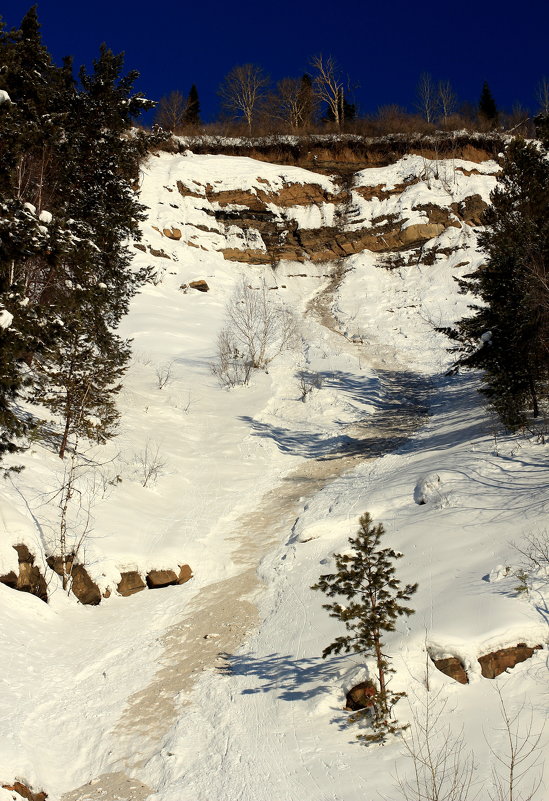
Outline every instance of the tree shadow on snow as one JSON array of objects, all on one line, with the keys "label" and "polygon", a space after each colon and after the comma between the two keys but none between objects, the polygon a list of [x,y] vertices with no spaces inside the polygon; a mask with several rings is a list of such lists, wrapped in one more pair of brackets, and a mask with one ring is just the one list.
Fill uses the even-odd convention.
[{"label": "tree shadow on snow", "polygon": [[[377,376],[380,383],[340,371],[328,371],[320,374],[323,386],[350,396],[351,402],[370,405],[375,410],[354,423],[334,422],[335,432],[334,436],[300,430],[296,431],[269,423],[261,422],[245,415],[239,418],[250,426],[254,435],[272,439],[282,452],[313,459],[333,459],[347,456],[378,457],[402,447],[427,413],[430,385],[427,379],[414,373],[402,371],[378,371]],[[354,436],[343,433],[352,428]]]},{"label": "tree shadow on snow", "polygon": [[226,661],[220,671],[226,675],[249,677],[254,686],[242,691],[243,696],[260,693],[276,692],[281,699],[287,701],[307,700],[324,693],[333,692],[333,683],[338,680],[341,672],[340,664],[348,656],[338,656],[327,659],[317,658],[297,658],[291,655],[284,655],[273,653],[257,659],[251,653],[236,655],[224,653],[220,654]]}]

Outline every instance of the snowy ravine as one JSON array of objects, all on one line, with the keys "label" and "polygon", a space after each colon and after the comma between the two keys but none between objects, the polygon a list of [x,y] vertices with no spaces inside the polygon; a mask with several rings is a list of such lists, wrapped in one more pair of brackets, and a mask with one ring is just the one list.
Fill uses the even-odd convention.
[{"label": "snowy ravine", "polygon": [[[549,494],[545,444],[501,435],[480,402],[475,376],[444,376],[451,359],[444,337],[434,330],[463,316],[470,301],[453,281],[481,263],[473,227],[457,219],[423,246],[414,262],[386,269],[387,255],[363,251],[337,263],[283,263],[253,266],[225,260],[220,250],[252,247],[218,212],[224,208],[211,192],[268,192],[271,215],[308,228],[333,224],[338,180],[298,169],[238,157],[153,155],[144,166],[141,196],[150,211],[136,265],[154,264],[158,278],[135,298],[122,332],[133,339],[134,356],[120,400],[123,415],[119,437],[92,454],[103,465],[100,485],[93,495],[93,529],[85,544],[91,578],[112,594],[96,607],[80,606],[49,578],[50,604],[0,585],[2,654],[0,785],[19,779],[55,801],[271,801],[400,799],[395,778],[412,770],[399,741],[366,748],[356,742],[357,727],[346,727],[345,691],[367,676],[368,661],[355,656],[320,659],[322,650],[340,631],[310,587],[332,565],[331,554],[344,550],[364,510],[386,526],[387,545],[403,552],[397,571],[402,582],[420,582],[413,614],[386,639],[395,674],[391,688],[409,693],[396,709],[403,723],[424,703],[426,683],[442,708],[441,719],[475,754],[473,779],[483,798],[491,788],[493,755],[505,749],[496,685],[509,708],[537,730],[544,719],[548,632],[543,580],[528,595],[516,593],[517,579],[497,567],[519,563],[512,544],[544,531]],[[425,208],[450,206],[476,194],[487,200],[497,167],[492,163],[432,162],[412,156],[388,167],[365,170],[355,177],[355,185],[390,188],[382,199],[354,191],[342,224],[350,229],[371,220],[403,219],[402,228],[426,225]],[[255,288],[265,279],[274,303],[293,308],[300,318],[299,344],[279,357],[247,387],[223,390],[209,370],[226,304],[242,276]],[[38,555],[55,539],[55,508],[46,501],[58,484],[61,466],[55,454],[36,444],[19,460],[26,469],[2,488],[0,572],[13,567],[12,544],[24,543]],[[195,576],[186,584],[121,598],[114,592],[121,571],[171,568],[188,562]],[[481,677],[478,656],[519,643],[545,646],[495,681]],[[276,207],[276,193],[293,184],[316,187],[328,200],[313,206]],[[465,664],[471,682],[464,686],[435,670],[426,649],[435,657],[456,656]],[[145,447],[159,453],[162,464],[156,483],[143,488],[138,467]],[[298,374],[304,370],[319,377],[319,386],[301,400]],[[207,294],[180,287],[202,278],[210,285]],[[160,390],[157,374],[168,367],[171,377]],[[548,798],[547,779],[534,798]],[[14,794],[0,789],[0,801]]]}]

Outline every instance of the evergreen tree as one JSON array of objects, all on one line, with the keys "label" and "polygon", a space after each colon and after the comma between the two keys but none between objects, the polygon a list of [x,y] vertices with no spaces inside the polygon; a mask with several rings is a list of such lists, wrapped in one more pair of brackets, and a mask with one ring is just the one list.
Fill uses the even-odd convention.
[{"label": "evergreen tree", "polygon": [[478,108],[479,118],[488,125],[491,129],[498,125],[499,115],[496,104],[489,87],[488,83],[485,81],[483,85]]},{"label": "evergreen tree", "polygon": [[491,205],[485,213],[486,228],[479,238],[479,244],[486,254],[488,262],[478,268],[464,285],[482,300],[483,305],[470,307],[476,312],[473,316],[461,320],[450,336],[461,344],[456,349],[462,353],[455,366],[484,369],[483,391],[506,426],[513,431],[525,425],[530,412],[534,418],[540,414],[539,402],[548,394],[549,366],[549,162],[546,149],[534,144],[515,139],[507,149],[497,186],[491,196]]},{"label": "evergreen tree", "polygon": [[192,125],[196,125],[200,124],[200,105],[198,93],[196,86],[193,84],[189,92],[184,117],[185,124]]},{"label": "evergreen tree", "polygon": [[[0,152],[0,307],[10,315],[10,324],[1,334],[3,378],[0,382],[0,422],[4,425],[0,451],[15,449],[15,440],[26,428],[14,405],[26,385],[33,382],[42,402],[57,413],[66,409],[60,456],[77,419],[82,433],[83,420],[97,419],[105,421],[105,431],[112,430],[113,415],[106,410],[118,388],[118,378],[128,358],[128,346],[113,333],[145,273],[132,272],[128,238],[138,239],[143,212],[131,187],[148,144],[146,134],[127,135],[133,119],[152,104],[131,90],[138,73],[122,74],[123,58],[103,46],[91,72],[81,69],[79,87],[73,77],[71,59],[56,68],[41,40],[35,6],[26,15],[19,29],[0,31],[0,85],[12,100],[0,105],[0,132],[4,149]],[[76,417],[71,403],[58,403],[58,393],[68,385],[67,361],[70,375],[88,373],[97,396],[89,389],[84,393],[82,409]],[[97,395],[104,392],[104,411],[100,414]]]},{"label": "evergreen tree", "polygon": [[67,336],[57,338],[51,347],[42,356],[42,369],[37,371],[37,379],[34,386],[34,399],[45,406],[63,421],[59,450],[59,457],[64,458],[71,436],[86,438],[97,443],[104,443],[113,435],[119,416],[115,403],[115,395],[121,389],[119,381],[124,372],[129,354],[129,345],[105,329],[102,340],[98,343],[97,331],[90,334],[87,321],[76,313],[72,318]]},{"label": "evergreen tree", "polygon": [[313,79],[308,73],[304,73],[300,79],[299,98],[299,108],[300,112],[299,119],[299,127],[305,127],[312,124],[315,118],[316,106],[313,84]]},{"label": "evergreen tree", "polygon": [[[382,742],[387,735],[403,729],[396,721],[391,721],[391,710],[404,693],[392,693],[386,685],[390,674],[394,672],[384,651],[384,633],[394,631],[398,617],[412,614],[414,610],[401,604],[410,599],[417,589],[417,584],[407,585],[401,589],[400,582],[396,577],[393,562],[403,556],[392,549],[379,547],[384,531],[383,524],[373,526],[370,514],[366,513],[359,518],[360,527],[355,538],[349,538],[352,554],[334,554],[337,572],[320,576],[320,580],[311,589],[320,590],[330,597],[339,596],[350,602],[346,605],[336,602],[323,605],[332,616],[344,623],[348,633],[335,639],[322,653],[323,659],[330,654],[354,652],[375,657],[377,686],[373,701],[374,716],[372,722],[373,734],[358,736],[366,742]],[[365,716],[359,712],[351,720]]]},{"label": "evergreen tree", "polygon": [[37,307],[34,302],[51,270],[52,253],[59,248],[62,237],[55,228],[46,224],[40,213],[48,198],[48,187],[51,183],[53,155],[62,113],[60,97],[65,74],[53,65],[47,49],[41,43],[36,7],[32,7],[25,16],[19,29],[6,30],[0,24],[0,87],[9,94],[10,101],[0,105],[0,133],[2,144],[0,151],[0,307],[10,315],[10,324],[2,330],[0,340],[2,372],[0,383],[0,422],[2,426],[0,453],[17,451],[16,439],[26,432],[25,418],[16,411],[16,403],[29,379],[28,369],[33,353],[38,352],[51,335],[49,310]]}]

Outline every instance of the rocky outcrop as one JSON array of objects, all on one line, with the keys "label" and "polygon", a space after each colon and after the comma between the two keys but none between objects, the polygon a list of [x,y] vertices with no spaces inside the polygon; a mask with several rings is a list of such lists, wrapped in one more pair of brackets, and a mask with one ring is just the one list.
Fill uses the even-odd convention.
[{"label": "rocky outcrop", "polygon": [[[46,801],[48,796],[46,792],[42,791],[34,791],[27,785],[19,781],[16,781],[12,784],[6,784],[2,785],[2,788],[13,793],[16,793],[19,797],[27,800],[28,801]],[[16,794],[12,797],[16,800]]]},{"label": "rocky outcrop", "polygon": [[[319,263],[331,261],[367,250],[375,252],[386,252],[417,247],[442,233],[448,225],[441,222],[426,222],[403,227],[402,222],[388,223],[357,230],[348,230],[332,227],[325,227],[314,229],[299,229],[297,224],[290,222],[283,230],[279,225],[262,220],[261,224],[247,216],[240,221],[243,229],[254,228],[260,232],[266,249],[241,249],[233,247],[221,249],[225,259],[251,264],[266,264],[284,260]],[[447,224],[460,226],[455,221]]]},{"label": "rocky outcrop", "polygon": [[163,228],[163,235],[169,239],[177,241],[181,239],[182,233],[180,229],[174,227],[170,228]]},{"label": "rocky outcrop", "polygon": [[[318,184],[287,183],[275,190],[271,188],[250,190],[236,189],[216,191],[211,184],[202,185],[193,183],[200,188],[198,192],[195,187],[190,188],[178,180],[177,185],[180,194],[184,197],[205,197],[211,204],[216,204],[222,209],[232,206],[243,207],[252,212],[265,212],[269,204],[274,204],[280,208],[316,205],[328,203],[339,203],[347,199],[344,191],[337,194],[333,194],[326,191]],[[257,182],[269,184],[264,180],[258,177]]]},{"label": "rocky outcrop", "polygon": [[[415,206],[413,211],[420,212],[425,221],[408,224],[407,218],[389,214],[373,219],[363,226],[326,225],[313,228],[302,227],[291,215],[284,216],[285,203],[295,199],[294,207],[302,204],[307,207],[329,203],[336,203],[336,218],[352,200],[348,192],[331,195],[318,186],[312,185],[288,185],[277,192],[229,191],[208,193],[208,199],[216,202],[216,207],[202,210],[215,217],[222,230],[230,231],[232,242],[220,250],[226,260],[252,264],[273,264],[282,260],[319,263],[335,260],[367,250],[378,253],[413,249],[438,236],[449,227],[459,228],[464,223],[478,226],[486,204],[479,195],[473,195],[448,207],[427,204]],[[387,188],[381,186],[352,188],[368,201],[375,197],[381,199],[399,194],[409,185],[418,182],[414,178],[410,183]]]},{"label": "rocky outcrop", "polygon": [[457,657],[447,657],[449,658],[435,659],[431,658],[434,664],[437,669],[446,675],[460,683],[464,684],[468,684],[469,680],[463,664]]},{"label": "rocky outcrop", "polygon": [[11,571],[7,574],[0,577],[0,582],[14,589],[32,594],[46,602],[48,601],[46,581],[39,568],[35,564],[35,558],[30,552],[27,546],[21,544],[13,546],[18,556],[18,572]]},{"label": "rocky outcrop", "polygon": [[374,186],[358,186],[353,189],[366,200],[371,200],[375,198],[380,200],[384,200],[392,196],[401,194],[406,188],[419,182],[419,178],[414,178],[407,182],[398,184],[392,187],[388,187],[382,184]]},{"label": "rocky outcrop", "polygon": [[478,194],[469,196],[459,203],[452,203],[450,207],[456,215],[460,219],[472,226],[483,225],[483,215],[488,205]]},{"label": "rocky outcrop", "polygon": [[122,572],[120,581],[117,586],[117,591],[119,595],[126,597],[145,589],[146,585],[140,574],[136,569],[131,571]]},{"label": "rocky outcrop", "polygon": [[302,167],[319,173],[347,175],[368,167],[386,166],[393,163],[406,154],[415,154],[431,159],[462,159],[476,163],[495,158],[504,148],[504,137],[498,133],[440,132],[432,135],[416,134],[391,134],[375,137],[355,135],[318,135],[295,137],[283,137],[271,136],[253,139],[220,137],[175,137],[162,146],[168,152],[183,152],[189,148],[196,154],[219,154],[248,157],[261,161]]},{"label": "rocky outcrop", "polygon": [[482,675],[486,678],[493,679],[509,669],[513,668],[518,664],[532,657],[536,650],[542,649],[542,645],[537,645],[533,647],[529,647],[524,643],[520,643],[515,646],[502,649],[479,657]]},{"label": "rocky outcrop", "polygon": [[64,560],[59,556],[52,556],[48,557],[47,562],[50,568],[61,577],[65,576],[71,591],[74,595],[82,604],[89,605],[98,605],[101,601],[101,593],[97,585],[90,577],[85,567],[81,564],[75,561],[73,555],[69,555]]},{"label": "rocky outcrop", "polygon": [[150,247],[149,246],[149,251],[153,256],[161,258],[170,259],[170,256],[167,254],[161,249],[157,249]]},{"label": "rocky outcrop", "polygon": [[[493,679],[508,670],[513,668],[518,664],[532,657],[536,650],[542,649],[543,645],[528,646],[524,643],[520,643],[514,646],[491,652],[478,658],[482,676],[486,678]],[[438,670],[462,684],[467,684],[469,680],[463,664],[458,658],[454,656],[440,659],[436,659],[431,656],[432,661]]]},{"label": "rocky outcrop", "polygon": [[147,588],[152,589],[160,588],[173,585],[180,585],[185,583],[192,578],[192,570],[188,564],[180,565],[178,572],[172,569],[160,570],[152,570],[147,573],[144,580],[140,573],[136,570],[128,571],[121,573],[121,579],[117,586],[117,593],[123,596],[129,596]]}]

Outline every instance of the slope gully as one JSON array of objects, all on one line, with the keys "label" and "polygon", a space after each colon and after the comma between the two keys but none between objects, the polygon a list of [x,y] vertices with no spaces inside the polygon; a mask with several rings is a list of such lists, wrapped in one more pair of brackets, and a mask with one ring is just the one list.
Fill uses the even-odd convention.
[{"label": "slope gully", "polygon": [[242,516],[235,527],[233,560],[239,571],[229,578],[207,586],[190,604],[187,613],[168,630],[163,640],[164,649],[159,668],[149,685],[131,697],[116,727],[113,739],[118,742],[113,761],[101,775],[84,785],[64,794],[61,801],[143,801],[156,791],[135,778],[153,757],[161,751],[164,738],[177,718],[184,714],[185,706],[192,703],[195,680],[206,669],[222,670],[227,658],[241,648],[247,636],[260,622],[255,601],[263,587],[258,571],[259,564],[272,548],[289,537],[304,505],[329,483],[354,468],[358,461],[378,458],[402,446],[422,422],[427,412],[429,386],[428,379],[405,369],[392,349],[381,350],[347,340],[340,332],[331,310],[334,297],[343,275],[340,264],[328,284],[307,305],[307,316],[325,329],[325,344],[357,353],[358,348],[366,361],[379,373],[382,389],[382,401],[374,413],[348,431],[344,446],[327,456],[308,460],[284,477],[280,485],[266,494],[252,511]]}]

